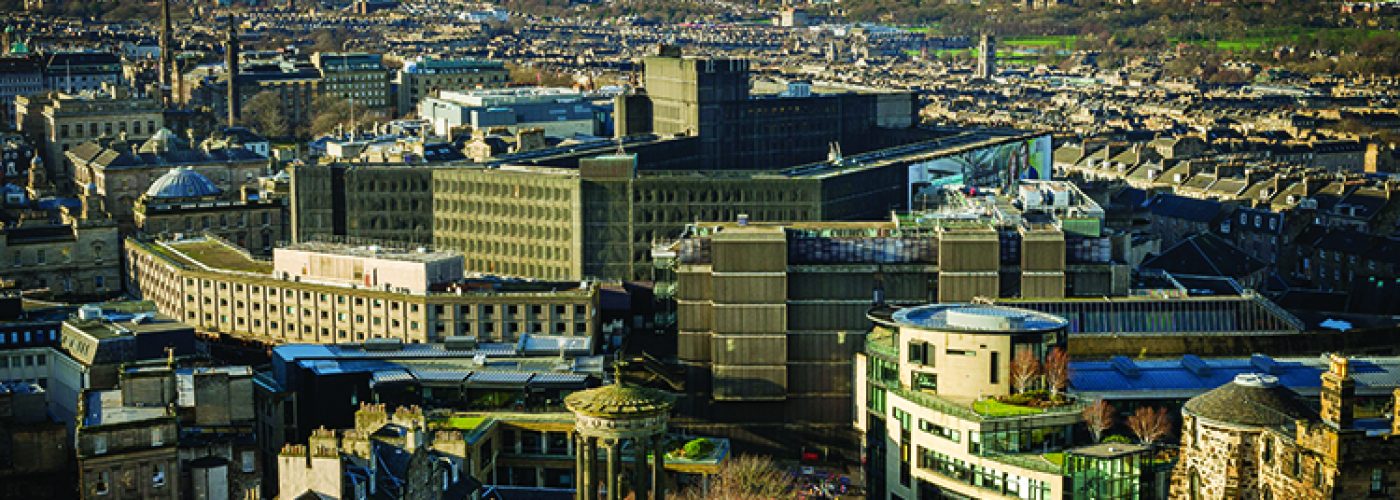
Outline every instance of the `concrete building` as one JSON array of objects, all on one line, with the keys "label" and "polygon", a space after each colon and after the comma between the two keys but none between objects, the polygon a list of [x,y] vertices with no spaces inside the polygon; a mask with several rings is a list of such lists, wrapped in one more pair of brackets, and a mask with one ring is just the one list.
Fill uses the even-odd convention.
[{"label": "concrete building", "polygon": [[156,304],[160,311],[183,320],[202,331],[223,333],[267,343],[295,342],[342,343],[384,338],[421,343],[459,335],[513,342],[528,333],[573,336],[591,339],[598,333],[596,286],[590,283],[528,282],[463,278],[461,255],[384,247],[311,242],[276,249],[272,261],[260,260],[222,240],[202,238],[173,241],[144,241],[127,238],[129,289]]},{"label": "concrete building", "polygon": [[419,110],[419,103],[425,98],[438,96],[441,91],[481,88],[500,87],[510,83],[509,73],[502,62],[464,58],[444,58],[420,56],[405,62],[403,68],[397,71],[395,77],[397,104],[396,117]]},{"label": "concrete building", "polygon": [[170,238],[177,234],[204,234],[219,237],[249,251],[263,255],[271,255],[276,244],[286,241],[285,200],[256,191],[246,186],[231,195],[227,194],[206,177],[189,167],[181,168],[176,167],[157,179],[136,202],[133,211],[135,229],[142,235],[157,238]]},{"label": "concrete building", "polygon": [[381,54],[319,52],[312,55],[311,61],[320,72],[319,92],[323,95],[334,96],[352,102],[355,106],[388,114],[393,112],[397,104],[391,97],[389,71],[384,67]]},{"label": "concrete building", "polygon": [[74,181],[77,170],[66,153],[84,143],[104,137],[136,141],[147,139],[165,126],[160,99],[132,95],[125,89],[109,85],[82,94],[60,93],[16,97],[17,119],[21,131],[35,143],[45,145],[42,156],[46,163],[48,177],[61,192],[75,192]]},{"label": "concrete building", "polygon": [[815,93],[806,97],[751,96],[748,60],[682,57],[678,48],[663,46],[658,55],[645,57],[644,92],[618,96],[614,105],[618,137],[640,134],[697,136],[700,140],[699,167],[704,170],[765,169],[817,161],[828,154],[834,142],[847,153],[859,153],[899,143],[916,121],[917,108],[913,92],[859,88],[836,89],[833,93]]},{"label": "concrete building", "polygon": [[[734,221],[743,213],[752,221],[879,220],[907,206],[912,181],[928,163],[951,162],[978,171],[1010,172],[1012,154],[978,154],[982,151],[1014,152],[1022,142],[1042,140],[1039,135],[990,131],[955,131],[943,137],[896,148],[765,172],[700,172],[693,170],[698,138],[623,141],[628,152],[618,155],[616,142],[599,141],[508,156],[492,162],[493,169],[462,165],[402,166],[309,165],[291,167],[293,240],[300,241],[330,235],[424,243],[464,253],[469,271],[555,279],[607,278],[653,279],[652,245],[679,237],[687,224],[699,221]],[[1067,209],[1089,206],[1066,198]],[[1012,182],[1007,175],[997,174],[999,181]],[[521,216],[532,217],[532,224],[523,224]]]},{"label": "concrete building", "polygon": [[1182,454],[1172,476],[1172,497],[1179,498],[1221,499],[1226,498],[1386,498],[1395,495],[1393,480],[1400,472],[1394,461],[1396,442],[1391,438],[1400,431],[1400,389],[1394,393],[1388,418],[1359,418],[1356,413],[1356,384],[1347,358],[1333,355],[1329,370],[1321,374],[1320,410],[1316,410],[1280,384],[1276,376],[1261,373],[1241,374],[1232,382],[1189,400],[1182,409]]},{"label": "concrete building", "polygon": [[856,428],[863,434],[870,498],[1001,498],[1052,499],[1070,496],[1059,466],[1041,457],[1042,453],[1067,449],[1073,442],[1073,427],[1079,422],[1081,406],[1073,403],[1051,408],[1023,408],[1019,411],[994,411],[991,398],[1012,394],[1012,358],[1024,350],[1041,359],[1054,347],[1064,345],[1066,320],[1034,311],[984,305],[940,304],[902,309],[890,319],[878,319],[875,332],[866,338],[865,352],[856,355]]},{"label": "concrete building", "polygon": [[510,88],[454,91],[443,90],[434,97],[423,97],[418,105],[418,116],[432,124],[434,133],[441,136],[449,135],[449,129],[468,127],[474,130],[506,129],[514,134],[527,129],[542,129],[547,136],[569,138],[579,135],[606,135],[600,128],[605,119],[599,115],[605,113],[589,101],[594,97],[580,91],[562,88]]},{"label": "concrete building", "polygon": [[226,143],[215,144],[208,140],[201,144],[195,142],[194,137],[180,138],[168,129],[161,129],[142,143],[128,142],[120,139],[85,142],[69,152],[67,158],[74,168],[74,178],[79,185],[95,187],[97,193],[106,199],[114,217],[125,232],[136,229],[135,210],[139,199],[173,168],[187,168],[201,176],[216,188],[226,192],[241,193],[244,188],[257,189],[259,179],[268,173],[268,159],[241,147],[234,147]]}]

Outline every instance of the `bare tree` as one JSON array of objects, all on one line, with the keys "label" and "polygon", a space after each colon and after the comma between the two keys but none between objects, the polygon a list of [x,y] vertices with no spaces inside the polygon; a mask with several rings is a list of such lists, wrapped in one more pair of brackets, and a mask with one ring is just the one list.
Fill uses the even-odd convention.
[{"label": "bare tree", "polygon": [[740,455],[725,462],[717,474],[711,477],[708,488],[693,486],[680,492],[679,498],[688,499],[760,500],[789,497],[795,487],[792,477],[776,466],[769,457],[750,455]]},{"label": "bare tree", "polygon": [[256,94],[243,104],[243,122],[264,136],[271,138],[280,138],[288,135],[291,130],[287,115],[283,110],[280,94],[276,91],[270,90],[265,90]]},{"label": "bare tree", "polygon": [[1156,408],[1140,407],[1127,419],[1126,424],[1142,444],[1150,445],[1170,432],[1172,428],[1172,424],[1165,408]]},{"label": "bare tree", "polygon": [[1052,397],[1058,395],[1067,388],[1069,381],[1069,356],[1065,350],[1058,347],[1054,347],[1047,356],[1044,365],[1044,370],[1046,378]]},{"label": "bare tree", "polygon": [[1027,391],[1037,376],[1041,374],[1042,370],[1040,361],[1031,350],[1027,349],[1018,352],[1013,359],[1011,366],[1011,378],[1016,392],[1023,393]]},{"label": "bare tree", "polygon": [[1095,402],[1084,409],[1081,414],[1085,422],[1086,426],[1093,436],[1095,442],[1100,442],[1103,433],[1114,426],[1116,418],[1116,409],[1110,404],[1105,401],[1100,399]]}]

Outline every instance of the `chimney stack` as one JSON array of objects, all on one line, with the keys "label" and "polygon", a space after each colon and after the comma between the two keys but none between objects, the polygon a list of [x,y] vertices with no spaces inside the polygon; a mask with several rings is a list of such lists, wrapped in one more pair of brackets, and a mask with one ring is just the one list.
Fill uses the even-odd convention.
[{"label": "chimney stack", "polygon": [[239,42],[237,32],[237,16],[231,13],[229,15],[225,46],[226,53],[225,57],[226,67],[228,74],[227,95],[228,107],[228,127],[236,126],[241,115],[241,98],[238,85],[239,67]]}]

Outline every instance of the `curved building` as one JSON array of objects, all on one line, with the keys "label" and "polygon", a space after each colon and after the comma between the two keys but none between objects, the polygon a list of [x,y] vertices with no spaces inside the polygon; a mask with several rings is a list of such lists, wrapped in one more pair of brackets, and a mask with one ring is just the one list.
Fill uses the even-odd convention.
[{"label": "curved building", "polygon": [[1013,394],[1012,361],[1017,353],[1028,350],[1041,360],[1054,347],[1064,346],[1068,322],[1056,316],[1031,310],[992,305],[946,303],[902,309],[889,316],[870,315],[876,326],[866,338],[865,352],[856,356],[856,401],[864,401],[865,409],[857,412],[856,427],[864,433],[864,452],[868,465],[869,499],[986,498],[1052,499],[1065,497],[1066,483],[1059,464],[1046,457],[1071,445],[1082,404],[1071,403],[1045,408],[1004,403],[995,399]]}]

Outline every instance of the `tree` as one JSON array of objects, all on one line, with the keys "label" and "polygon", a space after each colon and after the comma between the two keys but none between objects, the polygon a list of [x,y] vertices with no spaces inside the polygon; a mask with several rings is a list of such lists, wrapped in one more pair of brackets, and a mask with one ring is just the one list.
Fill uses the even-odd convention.
[{"label": "tree", "polygon": [[1011,376],[1013,385],[1017,393],[1023,393],[1027,391],[1037,376],[1041,375],[1041,363],[1031,350],[1027,349],[1018,352],[1015,356],[1011,364]]},{"label": "tree", "polygon": [[1058,347],[1054,347],[1047,356],[1044,364],[1044,368],[1047,384],[1050,390],[1052,398],[1058,395],[1067,388],[1069,381],[1069,356],[1065,350]]},{"label": "tree", "polygon": [[1154,409],[1146,407],[1140,407],[1126,421],[1127,426],[1143,445],[1150,445],[1170,432],[1172,428],[1172,424],[1165,408]]},{"label": "tree", "polygon": [[353,125],[357,127],[362,127],[382,120],[382,116],[377,112],[367,109],[363,104],[355,105],[349,101],[334,95],[319,95],[312,103],[311,109],[313,116],[310,131],[314,137],[334,131],[339,126],[343,124],[347,130]]},{"label": "tree", "polygon": [[1103,433],[1114,426],[1116,418],[1116,408],[1110,404],[1103,400],[1096,400],[1095,402],[1084,409],[1081,414],[1085,422],[1086,426],[1093,436],[1096,443],[1100,441]]},{"label": "tree", "polygon": [[270,90],[265,90],[256,94],[243,104],[242,116],[244,124],[252,128],[264,136],[271,138],[279,138],[287,136],[290,132],[290,125],[287,115],[283,112],[280,94],[276,91]]},{"label": "tree", "polygon": [[693,486],[680,492],[679,498],[691,500],[710,499],[737,500],[762,500],[789,497],[796,486],[790,475],[776,466],[771,458],[751,455],[740,455],[725,462],[717,474],[711,477],[708,488]]}]

